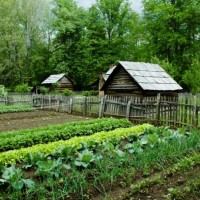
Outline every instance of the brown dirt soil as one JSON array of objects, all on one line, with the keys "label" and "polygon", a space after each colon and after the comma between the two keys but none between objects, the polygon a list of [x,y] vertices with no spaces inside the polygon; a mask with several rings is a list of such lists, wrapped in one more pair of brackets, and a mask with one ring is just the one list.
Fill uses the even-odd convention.
[{"label": "brown dirt soil", "polygon": [[167,197],[169,198],[163,197],[168,194],[168,189],[171,188],[178,187],[182,188],[184,187],[187,180],[191,180],[200,175],[200,166],[198,165],[193,168],[192,167],[189,171],[182,173],[180,172],[168,177],[163,177],[163,183],[161,184],[155,184],[149,187],[148,186],[139,192],[134,193],[130,192],[130,194],[126,196],[126,195],[121,199],[126,200],[130,199],[135,200],[147,200],[145,199],[154,200],[164,200],[171,199],[169,200],[176,199],[185,200],[194,199],[192,200],[197,199],[192,197],[194,195],[191,193],[189,198],[187,197],[172,198],[169,197],[171,196]]},{"label": "brown dirt soil", "polygon": [[[170,195],[168,198],[164,197],[164,196],[168,194],[168,190],[169,188],[178,187],[182,188],[184,187],[187,180],[192,180],[196,177],[200,175],[200,165],[198,165],[185,172],[182,173],[180,172],[168,177],[163,177],[164,173],[162,172],[154,173],[149,176],[151,177],[157,174],[160,174],[162,178],[162,183],[160,184],[153,184],[152,186],[148,186],[144,188],[142,188],[140,192],[133,192],[130,190],[130,186],[126,187],[124,187],[114,186],[111,192],[108,192],[108,198],[104,198],[100,195],[99,195],[95,198],[91,199],[94,200],[108,200],[106,199],[113,200],[117,200],[115,199],[122,200],[199,200],[200,198],[191,193],[186,196],[181,197],[177,198],[170,198]],[[136,178],[135,183],[136,183],[140,182]],[[140,181],[144,178],[142,178],[142,179],[138,177]]]},{"label": "brown dirt soil", "polygon": [[0,132],[6,131],[19,130],[24,129],[28,129],[54,124],[60,124],[68,122],[77,121],[81,121],[85,120],[92,119],[91,117],[82,116],[78,116],[65,113],[61,113],[57,112],[40,110],[35,110],[37,111],[26,112],[12,113],[8,113],[0,114]]}]

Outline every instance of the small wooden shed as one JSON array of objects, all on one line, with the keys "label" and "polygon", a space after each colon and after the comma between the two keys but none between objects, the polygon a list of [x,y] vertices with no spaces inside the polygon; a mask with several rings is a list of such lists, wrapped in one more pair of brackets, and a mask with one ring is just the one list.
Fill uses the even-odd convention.
[{"label": "small wooden shed", "polygon": [[51,75],[46,79],[43,81],[41,85],[46,87],[50,89],[51,90],[53,89],[54,85],[58,84],[57,85],[56,90],[60,91],[58,92],[63,92],[65,89],[74,90],[74,88],[72,80],[64,74],[57,74],[55,75]]},{"label": "small wooden shed", "polygon": [[113,67],[104,74],[102,78],[103,82],[100,83],[100,92],[102,92],[106,95],[107,94],[117,96],[136,96],[142,98],[151,96],[155,96],[159,93],[166,96],[177,96],[183,89],[170,75],[166,73],[164,69],[157,64],[153,64],[141,62],[135,62],[119,61],[117,65]]}]

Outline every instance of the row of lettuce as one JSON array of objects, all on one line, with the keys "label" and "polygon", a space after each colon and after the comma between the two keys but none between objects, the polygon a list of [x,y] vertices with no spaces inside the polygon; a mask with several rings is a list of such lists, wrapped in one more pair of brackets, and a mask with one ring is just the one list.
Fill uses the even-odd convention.
[{"label": "row of lettuce", "polygon": [[36,128],[28,130],[24,130],[7,132],[2,132],[0,135],[0,152],[16,149],[19,149],[25,147],[29,147],[38,144],[43,144],[56,141],[69,139],[75,136],[84,136],[89,135],[102,131],[106,131],[113,130],[117,128],[121,128],[130,127],[132,123],[125,119],[103,118],[101,119],[96,119],[77,122],[72,122],[59,125],[52,125],[44,127]]},{"label": "row of lettuce", "polygon": [[8,113],[21,112],[25,112],[34,111],[35,109],[34,107],[27,105],[11,105],[7,106],[0,106],[0,113]]},{"label": "row of lettuce", "polygon": [[[110,119],[105,118],[80,122],[69,123],[64,125],[46,127],[47,131],[46,134],[53,134],[53,129],[59,135],[60,131],[65,129],[66,135],[67,140],[62,140],[51,142],[47,140],[45,144],[39,144],[24,148],[7,151],[0,153],[0,171],[1,175],[0,182],[0,189],[7,189],[1,192],[1,198],[8,197],[8,193],[11,198],[20,197],[32,199],[52,198],[57,199],[70,196],[74,199],[82,198],[83,199],[92,199],[93,192],[87,188],[95,188],[95,191],[105,195],[120,178],[122,184],[126,184],[126,182],[132,180],[137,170],[153,164],[159,164],[158,167],[164,167],[182,157],[192,150],[198,151],[200,147],[200,137],[197,131],[188,132],[179,130],[175,131],[164,127],[156,128],[149,124],[145,124],[132,127],[130,123],[126,120]],[[4,132],[1,139],[15,138],[18,134],[25,138],[26,134],[30,138],[29,131],[24,131],[18,132],[9,132],[7,138]],[[41,128],[31,130],[33,134],[40,133],[46,129]],[[31,169],[32,176],[26,176]],[[73,132],[69,127],[74,127],[74,135]],[[68,129],[72,131],[69,135],[67,132]],[[93,130],[90,132],[86,131]]]},{"label": "row of lettuce", "polygon": [[[85,145],[89,145],[98,144],[104,141],[109,140],[119,140],[132,135],[136,135],[136,136],[143,133],[145,129],[145,128],[150,125],[145,124],[143,125],[126,128],[118,128],[112,131],[104,131],[100,132],[87,136],[81,136],[79,137],[75,136],[67,140],[61,140],[54,142],[50,142],[47,144],[40,144],[25,148],[18,149],[16,150],[12,150],[0,153],[0,163],[7,164],[12,164],[23,160],[29,154],[36,154],[39,152],[47,156],[56,152],[59,147],[64,147],[69,148],[73,147],[73,148],[77,149],[81,148],[83,144]],[[122,120],[126,125],[126,120]]]}]

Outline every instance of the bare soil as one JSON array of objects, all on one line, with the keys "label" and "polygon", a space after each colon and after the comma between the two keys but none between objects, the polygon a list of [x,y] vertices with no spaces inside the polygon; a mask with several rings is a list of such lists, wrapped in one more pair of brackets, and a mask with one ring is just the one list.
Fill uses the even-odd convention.
[{"label": "bare soil", "polygon": [[77,121],[81,121],[85,120],[92,119],[91,117],[82,116],[78,116],[65,113],[61,113],[52,111],[36,110],[37,111],[26,112],[12,113],[8,113],[0,114],[0,132],[16,130],[27,129],[49,125],[54,124],[60,124],[68,122]]}]

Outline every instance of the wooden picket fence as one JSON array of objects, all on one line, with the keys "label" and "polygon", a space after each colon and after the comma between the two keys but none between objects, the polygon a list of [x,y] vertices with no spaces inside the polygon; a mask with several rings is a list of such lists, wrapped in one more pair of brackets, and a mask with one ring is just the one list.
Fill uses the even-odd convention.
[{"label": "wooden picket fence", "polygon": [[22,94],[18,93],[9,93],[9,95],[5,97],[0,97],[0,106],[13,105],[33,105],[33,95],[30,93],[26,93]]},{"label": "wooden picket fence", "polygon": [[37,107],[39,109],[53,110],[62,112],[66,112],[70,114],[90,115],[97,116],[99,115],[100,98],[97,96],[86,97],[84,96],[65,96],[39,95],[35,95],[33,98],[33,106]]},{"label": "wooden picket fence", "polygon": [[124,100],[114,97],[106,97],[102,98],[101,103],[100,117],[106,116],[125,117],[135,123],[139,123],[146,122],[151,123],[157,125],[163,125],[173,127],[175,128],[184,126],[189,127],[193,127],[200,128],[200,95],[195,96],[187,95],[179,95],[179,97],[164,97],[159,95],[156,97],[151,97],[143,99],[137,98],[133,98],[127,99],[127,96]]},{"label": "wooden picket fence", "polygon": [[138,98],[134,97],[124,97],[106,96],[102,97],[96,96],[92,97],[74,96],[69,97],[59,96],[54,96],[46,95],[48,96],[38,95],[33,98],[33,104],[41,109],[46,109],[66,112],[69,113],[85,115],[92,116],[107,117],[111,117],[126,118],[136,123],[142,123],[146,122],[151,123],[157,125],[164,125],[172,127],[180,127],[184,126],[189,127],[195,127],[200,128],[200,95],[193,96],[188,94],[182,94],[178,97],[169,97],[161,96],[158,93],[157,97],[151,97],[143,99]]},{"label": "wooden picket fence", "polygon": [[135,97],[126,97],[104,96],[105,97],[95,96],[88,97],[82,96],[68,96],[36,95],[26,94],[28,95],[15,95],[0,99],[0,104],[9,105],[24,104],[28,105],[32,105],[39,109],[54,110],[54,111],[65,112],[71,114],[76,114],[89,116],[102,117],[111,117],[126,118],[136,123],[145,123],[143,122],[151,123],[157,125],[164,125],[172,127],[193,127],[200,128],[200,94],[194,96],[189,94],[181,94],[177,97],[166,97],[159,94],[155,97],[150,97],[143,99]]}]

